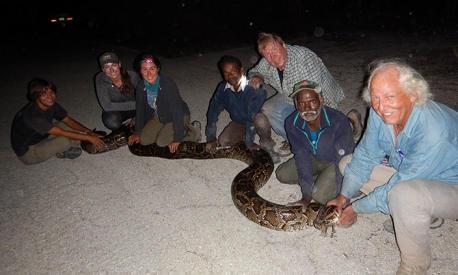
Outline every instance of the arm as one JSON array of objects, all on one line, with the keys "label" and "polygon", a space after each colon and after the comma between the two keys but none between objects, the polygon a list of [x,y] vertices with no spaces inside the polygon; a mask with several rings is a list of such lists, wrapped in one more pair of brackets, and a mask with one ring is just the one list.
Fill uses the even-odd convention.
[{"label": "arm", "polygon": [[390,190],[397,182],[405,181],[415,179],[431,179],[442,180],[442,173],[448,169],[446,159],[454,159],[456,162],[456,154],[458,153],[454,148],[454,146],[447,141],[443,141],[423,142],[421,136],[416,136],[409,143],[410,146],[404,150],[404,156],[399,167],[396,168],[398,172],[393,175],[387,183],[374,189],[369,195],[354,203],[354,208],[357,213],[367,213],[382,212],[386,214],[390,213],[388,205],[388,201],[387,197]]},{"label": "arm", "polygon": [[246,122],[246,126],[245,143],[248,148],[254,145],[254,141],[256,134],[254,123],[254,117],[257,113],[261,112],[262,105],[263,105],[267,98],[267,94],[266,90],[262,89],[258,89],[251,91],[247,91],[250,92],[248,99],[247,106],[248,112]]},{"label": "arm", "polygon": [[224,89],[226,82],[221,82],[218,86],[216,91],[210,102],[209,109],[207,113],[207,123],[205,131],[206,138],[207,142],[216,141],[217,137],[216,138],[217,130],[217,124],[219,116],[225,107],[224,100]]},{"label": "arm", "polygon": [[349,123],[348,124],[348,120],[345,116],[339,123],[337,128],[334,134],[334,153],[335,161],[334,159],[335,169],[335,173],[336,175],[335,180],[337,189],[337,193],[341,193],[342,186],[343,176],[339,168],[339,164],[343,157],[349,154],[353,153],[355,146],[352,130]]},{"label": "arm", "polygon": [[[163,94],[166,98],[166,102],[162,102],[162,104],[168,104],[167,110],[172,113],[171,114],[173,125],[174,137],[173,141],[180,143],[183,141],[184,134],[183,107],[183,101],[179,93],[178,87],[174,81],[169,78],[166,83],[166,77],[162,77],[160,82],[164,81],[164,85],[158,90],[158,105],[159,103],[159,93]],[[159,112],[159,105],[158,110]],[[158,115],[161,116],[161,114]]]},{"label": "arm", "polygon": [[53,126],[48,132],[48,134],[59,136],[63,136],[73,140],[88,141],[95,145],[97,149],[102,149],[105,143],[99,138],[104,136],[98,135],[70,117],[66,116],[62,121],[71,128],[77,131],[81,132],[85,132],[87,134],[83,134],[71,131],[67,131],[57,126]]},{"label": "arm", "polygon": [[296,113],[295,111],[292,116],[291,116],[286,120],[285,125],[286,130],[291,146],[292,153],[294,154],[294,159],[296,163],[297,169],[298,174],[299,184],[301,188],[303,198],[312,198],[313,178],[312,159],[311,161],[310,153],[307,149],[302,139],[307,139],[307,137],[298,131],[293,124],[291,119]]},{"label": "arm", "polygon": [[[269,84],[269,80],[271,72],[270,71],[273,67],[269,64],[265,58],[261,58],[261,59],[257,65],[249,70],[248,73],[249,82],[249,86],[255,89],[257,89],[261,88],[261,85],[265,84]],[[275,68],[275,72],[276,74],[276,70]]]}]

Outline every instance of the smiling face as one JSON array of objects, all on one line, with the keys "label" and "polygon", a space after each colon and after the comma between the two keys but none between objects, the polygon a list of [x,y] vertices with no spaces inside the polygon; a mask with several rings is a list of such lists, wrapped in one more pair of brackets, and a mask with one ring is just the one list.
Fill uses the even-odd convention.
[{"label": "smiling face", "polygon": [[102,66],[102,70],[109,78],[113,80],[117,80],[121,78],[120,72],[121,62],[117,62],[119,63],[109,63],[105,64]]},{"label": "smiling face", "polygon": [[222,69],[222,73],[225,80],[226,81],[232,86],[233,86],[235,91],[237,91],[240,85],[240,82],[242,78],[243,74],[243,68],[238,68],[237,64],[228,62],[223,64]]},{"label": "smiling face", "polygon": [[159,68],[152,62],[143,62],[140,67],[140,72],[143,79],[147,81],[150,85],[153,85],[156,81],[158,77],[159,72]]},{"label": "smiling face", "polygon": [[399,71],[392,66],[390,66],[377,73],[373,78],[370,85],[370,89],[371,103],[372,107],[387,125],[393,125],[397,134],[404,128],[415,105],[416,96],[411,94],[406,93],[399,83]]},{"label": "smiling face", "polygon": [[320,119],[321,110],[323,102],[323,98],[319,96],[320,95],[313,90],[309,89],[305,89],[298,93],[296,97],[296,108],[299,112],[301,117],[308,122],[312,122],[319,121]]},{"label": "smiling face", "polygon": [[270,41],[262,51],[262,53],[263,57],[267,60],[270,65],[274,66],[280,70],[281,71],[282,71],[286,68],[287,54],[286,46],[285,43],[281,44],[275,41]]},{"label": "smiling face", "polygon": [[36,102],[41,109],[46,111],[54,105],[56,97],[56,94],[52,89],[48,88],[47,87],[46,91],[42,92],[37,99]]}]

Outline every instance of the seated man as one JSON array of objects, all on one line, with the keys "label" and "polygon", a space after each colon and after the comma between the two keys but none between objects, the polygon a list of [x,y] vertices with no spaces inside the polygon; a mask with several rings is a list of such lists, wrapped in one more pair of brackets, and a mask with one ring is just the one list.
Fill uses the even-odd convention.
[{"label": "seated man", "polygon": [[[12,126],[11,141],[13,149],[18,157],[23,163],[28,165],[37,164],[46,160],[55,155],[59,158],[66,158],[73,159],[81,155],[80,141],[89,141],[99,149],[103,149],[104,143],[99,137],[102,137],[73,119],[67,115],[67,111],[55,102],[56,98],[56,86],[50,81],[43,79],[35,79],[30,82],[27,96],[30,102],[26,107],[19,112],[15,118]],[[61,122],[54,125],[53,119]]]},{"label": "seated man", "polygon": [[[207,124],[205,132],[207,139],[206,151],[214,152],[217,146],[230,146],[244,140],[246,145],[250,149],[258,149],[262,147],[270,154],[275,164],[280,161],[279,157],[272,148],[275,144],[271,137],[271,127],[266,116],[261,113],[261,108],[267,97],[267,92],[263,89],[254,89],[247,85],[248,79],[243,75],[244,71],[241,62],[238,58],[231,56],[223,56],[219,63],[219,68],[225,81],[220,82],[211,101],[207,115]],[[225,109],[228,111],[232,120],[225,128],[217,140],[216,138],[217,128],[217,123],[220,113]],[[254,143],[256,132],[260,137],[260,146]]]},{"label": "seated man", "polygon": [[304,209],[311,203],[312,199],[321,204],[325,204],[330,200],[336,197],[340,192],[343,178],[338,165],[340,161],[344,156],[353,152],[355,145],[351,124],[348,118],[340,111],[324,105],[324,100],[321,88],[316,82],[305,80],[296,84],[290,97],[294,99],[296,110],[286,119],[285,126],[294,157],[279,166],[276,171],[276,176],[280,182],[290,184],[300,184],[302,193],[302,199],[288,205],[302,205]]},{"label": "seated man", "polygon": [[[326,106],[332,107],[337,109],[339,102],[345,98],[343,89],[331,74],[320,58],[313,52],[309,49],[303,46],[286,44],[281,37],[273,33],[266,33],[260,32],[257,43],[257,50],[262,57],[255,67],[251,68],[248,73],[250,80],[249,85],[256,89],[263,84],[268,84],[274,88],[277,92],[274,96],[270,97],[264,104],[261,111],[268,117],[269,122],[272,126],[274,131],[284,139],[283,145],[278,149],[277,153],[281,156],[287,156],[291,154],[290,145],[287,138],[285,127],[285,120],[295,109],[293,100],[288,96],[297,82],[307,79],[319,83],[322,88],[322,92],[326,99]],[[355,124],[353,135],[356,141],[360,138],[362,131],[362,126],[359,122]],[[349,116],[361,117],[358,111],[357,113],[350,113]]]}]

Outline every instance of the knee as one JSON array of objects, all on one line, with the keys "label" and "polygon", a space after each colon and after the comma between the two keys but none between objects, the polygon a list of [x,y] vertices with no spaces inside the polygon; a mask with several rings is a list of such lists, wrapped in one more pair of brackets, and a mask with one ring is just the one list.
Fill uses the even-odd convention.
[{"label": "knee", "polygon": [[218,138],[219,147],[220,146],[224,147],[226,146],[230,146],[234,145],[232,140],[229,136],[225,135],[220,135]]},{"label": "knee", "polygon": [[338,165],[339,167],[339,169],[342,175],[344,175],[345,167],[346,169],[347,164],[351,162],[352,158],[352,154],[351,154],[344,156],[341,160]]},{"label": "knee", "polygon": [[298,184],[298,182],[297,173],[295,178],[295,173],[291,173],[291,169],[285,165],[287,163],[282,163],[284,164],[279,165],[275,172],[276,173],[276,177],[280,182],[290,184]]},{"label": "knee", "polygon": [[122,124],[122,117],[119,112],[104,112],[102,115],[102,119],[104,126],[111,130],[117,130]]},{"label": "knee", "polygon": [[270,125],[269,121],[267,117],[264,113],[257,113],[254,117],[254,124],[255,128],[259,128],[263,129],[266,128],[270,129],[271,126]]},{"label": "knee", "polygon": [[398,209],[414,208],[419,209],[423,208],[425,202],[421,198],[425,198],[425,194],[422,194],[421,189],[416,183],[415,185],[415,180],[411,180],[409,181],[405,181],[396,183],[390,190],[388,193],[388,199],[390,211]]}]

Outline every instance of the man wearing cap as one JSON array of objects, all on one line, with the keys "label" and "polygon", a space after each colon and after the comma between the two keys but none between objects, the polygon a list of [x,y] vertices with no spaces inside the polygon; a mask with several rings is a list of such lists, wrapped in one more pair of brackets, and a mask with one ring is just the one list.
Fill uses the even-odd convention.
[{"label": "man wearing cap", "polygon": [[[295,110],[293,101],[288,95],[292,92],[294,84],[306,78],[320,84],[322,88],[326,101],[326,105],[336,109],[340,101],[345,98],[344,91],[328,70],[319,57],[308,48],[296,45],[289,45],[284,42],[281,37],[273,33],[265,33],[261,32],[257,41],[258,51],[262,57],[255,67],[251,68],[248,73],[250,80],[249,85],[256,89],[263,84],[269,84],[278,92],[266,101],[262,108],[262,112],[267,116],[274,131],[284,139],[283,145],[277,151],[280,156],[287,156],[291,154],[290,147],[287,137],[284,123],[287,117]],[[354,131],[354,139],[359,140],[362,130],[362,126],[359,121],[355,124]],[[353,109],[348,115],[360,120],[360,113]]]},{"label": "man wearing cap", "polygon": [[103,110],[102,115],[102,122],[109,130],[115,130],[119,128],[125,120],[134,118],[136,113],[135,89],[137,84],[140,80],[140,78],[136,72],[124,69],[117,55],[111,52],[104,52],[99,58],[99,60],[102,71],[97,74],[95,78],[95,87],[97,96],[99,103]]},{"label": "man wearing cap", "polygon": [[293,92],[290,96],[295,102],[296,109],[285,121],[286,130],[294,157],[279,166],[276,171],[276,176],[280,182],[288,184],[300,184],[302,195],[300,200],[288,205],[302,205],[304,210],[311,203],[312,199],[317,202],[323,204],[334,198],[340,193],[343,177],[339,169],[338,163],[346,155],[352,153],[355,147],[352,129],[349,119],[344,114],[337,110],[323,105],[324,101],[321,87],[316,82],[305,80],[295,84]]}]

